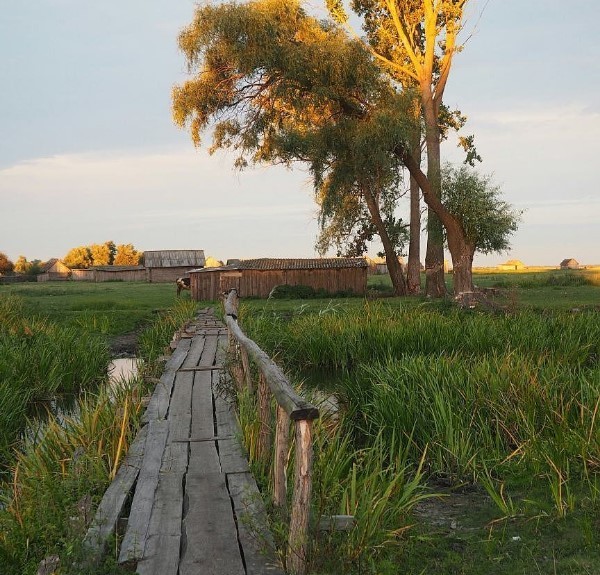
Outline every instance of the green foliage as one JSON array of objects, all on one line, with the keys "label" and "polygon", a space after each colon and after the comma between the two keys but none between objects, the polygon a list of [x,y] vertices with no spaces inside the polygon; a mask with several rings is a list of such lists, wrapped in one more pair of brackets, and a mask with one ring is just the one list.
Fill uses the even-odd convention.
[{"label": "green foliage", "polygon": [[90,333],[74,326],[58,326],[46,320],[28,316],[25,312],[23,301],[14,296],[0,296],[0,407],[3,416],[0,420],[0,465],[5,465],[11,449],[16,444],[20,434],[25,428],[32,403],[52,400],[59,394],[71,394],[96,385],[103,377],[109,358],[105,339],[97,334]]},{"label": "green foliage", "polygon": [[[249,335],[285,363],[291,374],[319,365],[325,369],[319,378],[310,379],[336,396],[341,412],[317,426],[315,450],[315,514],[352,513],[367,520],[349,533],[315,534],[312,563],[315,573],[396,573],[400,563],[406,573],[429,572],[483,574],[494,568],[499,573],[552,571],[546,556],[555,549],[557,573],[593,573],[600,563],[599,540],[592,526],[597,521],[600,477],[600,444],[597,429],[600,389],[598,309],[574,312],[466,313],[427,304],[403,305],[404,300],[357,306],[337,306],[334,313],[307,306],[286,307],[279,322],[275,305],[262,315],[250,313],[255,301],[241,309],[241,322]],[[391,523],[395,529],[385,530],[388,524],[377,503],[384,500],[388,511],[396,508],[398,499],[385,500],[386,489],[402,472],[402,465],[384,480],[389,458],[377,456],[381,446],[398,455],[407,467],[402,491],[411,493],[407,487],[419,462],[433,490],[443,485],[450,502],[434,499],[410,508],[415,515],[411,518],[401,511]],[[335,366],[345,368],[344,377],[329,369]],[[412,498],[422,495],[423,478]],[[357,460],[352,454],[358,449],[366,450]],[[363,517],[360,511],[362,503],[368,510]]]},{"label": "green foliage", "polygon": [[330,293],[323,289],[316,289],[311,286],[282,284],[274,287],[269,296],[270,299],[296,299],[305,300],[303,299],[332,298],[344,298],[353,296],[351,290],[347,291],[342,291],[334,293]]},{"label": "green foliage", "polygon": [[[398,187],[401,164],[396,150],[414,129],[413,99],[400,94],[384,79],[369,53],[360,41],[349,39],[342,30],[307,15],[298,1],[256,1],[241,4],[233,3],[198,8],[193,24],[182,32],[178,42],[195,77],[173,90],[173,113],[176,123],[183,127],[189,126],[194,143],[199,146],[201,132],[216,122],[211,150],[233,148],[239,152],[238,166],[261,162],[289,164],[298,161],[308,164],[312,174],[323,232],[317,242],[321,253],[335,246],[340,253],[362,254],[375,234],[390,236],[392,243],[399,252],[406,238],[405,226],[393,216],[399,194]],[[330,9],[342,17],[342,3],[330,3]]]},{"label": "green foliage", "polygon": [[487,254],[507,250],[509,246],[509,238],[517,230],[522,212],[517,211],[509,204],[502,199],[500,188],[492,183],[492,178],[488,175],[483,176],[465,166],[455,168],[448,164],[442,169],[442,199],[447,209],[460,220],[467,240],[475,246],[476,251]]}]

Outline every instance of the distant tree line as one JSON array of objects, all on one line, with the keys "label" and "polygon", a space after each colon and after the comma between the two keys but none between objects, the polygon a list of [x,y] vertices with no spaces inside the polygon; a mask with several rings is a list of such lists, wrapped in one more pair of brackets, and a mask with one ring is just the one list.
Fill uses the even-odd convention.
[{"label": "distant tree line", "polygon": [[86,246],[79,246],[71,249],[62,260],[65,265],[72,269],[85,269],[92,266],[129,265],[139,265],[143,263],[143,253],[136,250],[132,244],[120,244],[116,245],[113,241],[108,241],[101,244],[93,244]]},{"label": "distant tree line", "polygon": [[[112,241],[108,241],[101,244],[93,244],[86,246],[78,246],[68,251],[62,262],[71,269],[86,269],[92,266],[121,265],[143,265],[143,252],[137,251],[132,244],[116,244]],[[0,275],[14,274],[31,275],[41,274],[44,263],[40,259],[29,260],[22,255],[13,263],[4,252],[0,252]]]}]

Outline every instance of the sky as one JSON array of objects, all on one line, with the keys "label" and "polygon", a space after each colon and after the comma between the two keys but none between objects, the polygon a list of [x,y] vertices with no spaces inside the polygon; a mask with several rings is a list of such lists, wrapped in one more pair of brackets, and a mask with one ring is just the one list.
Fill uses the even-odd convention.
[{"label": "sky", "polygon": [[[137,250],[200,249],[216,259],[266,257],[316,257],[314,246],[318,230],[311,184],[305,171],[266,166],[241,172],[233,170],[231,153],[210,154],[193,146],[188,133],[173,124],[170,112],[172,87],[187,78],[186,62],[177,47],[177,33],[192,20],[196,3],[191,0],[4,0],[0,22],[0,249],[14,261],[22,254],[29,260],[62,257],[73,247],[108,241],[134,244]],[[464,133],[473,135],[483,162],[477,169],[492,176],[509,202],[524,213],[508,252],[475,258],[475,266],[495,265],[509,259],[519,259],[527,265],[554,266],[567,257],[586,265],[600,264],[600,200],[597,171],[600,142],[600,38],[597,33],[600,5],[597,0],[471,0],[463,38],[465,49],[456,55],[444,101],[469,117]],[[452,138],[443,147],[444,160],[460,163],[463,158]],[[399,214],[408,219],[407,209],[401,205]],[[322,1],[310,0],[316,10]],[[371,255],[381,249],[374,244]]]}]

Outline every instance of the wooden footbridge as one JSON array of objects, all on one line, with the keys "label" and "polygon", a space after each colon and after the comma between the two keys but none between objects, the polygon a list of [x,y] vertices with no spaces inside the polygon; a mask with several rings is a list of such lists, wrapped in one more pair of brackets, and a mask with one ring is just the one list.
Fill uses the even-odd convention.
[{"label": "wooden footbridge", "polygon": [[[235,415],[229,401],[219,393],[221,377],[228,377],[224,370],[227,348],[232,337],[229,329],[208,309],[202,311],[183,331],[150,400],[143,418],[144,423],[100,505],[85,540],[88,562],[97,561],[105,551],[107,542],[116,531],[120,532],[119,563],[137,573],[147,575],[283,575],[284,571],[276,555],[272,537],[266,526],[266,517],[261,497],[240,443]],[[309,434],[307,451],[297,449],[296,465],[301,476],[296,478],[294,501],[301,499],[299,510],[291,513],[288,572],[303,574],[310,491],[311,451]],[[299,444],[306,443],[306,427],[318,414],[315,408],[292,394],[283,393],[282,399],[290,405],[279,409],[288,420],[278,420],[277,428],[290,427],[290,418],[300,420],[305,430]],[[283,433],[284,444],[277,438],[275,452],[288,451],[287,433]],[[248,355],[238,343],[234,343],[238,352],[242,349],[243,364],[248,368]],[[275,473],[275,485],[286,482],[276,477],[285,473],[280,464]],[[236,329],[235,313],[230,313],[226,319]],[[284,492],[275,495],[276,500],[285,500],[285,486],[279,486]],[[265,384],[272,374],[260,379]],[[249,372],[241,377],[248,380]]]}]

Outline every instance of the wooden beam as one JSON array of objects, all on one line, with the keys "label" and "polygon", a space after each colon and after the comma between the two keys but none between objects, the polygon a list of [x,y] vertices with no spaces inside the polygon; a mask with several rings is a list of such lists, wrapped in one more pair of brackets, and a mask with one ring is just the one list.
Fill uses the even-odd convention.
[{"label": "wooden beam", "polygon": [[305,400],[296,393],[281,370],[258,345],[244,334],[237,322],[237,309],[235,305],[236,292],[232,289],[225,303],[225,320],[229,329],[233,334],[241,346],[245,349],[264,375],[269,386],[279,405],[284,408],[292,420],[312,420],[319,417],[319,410],[313,405]]}]

